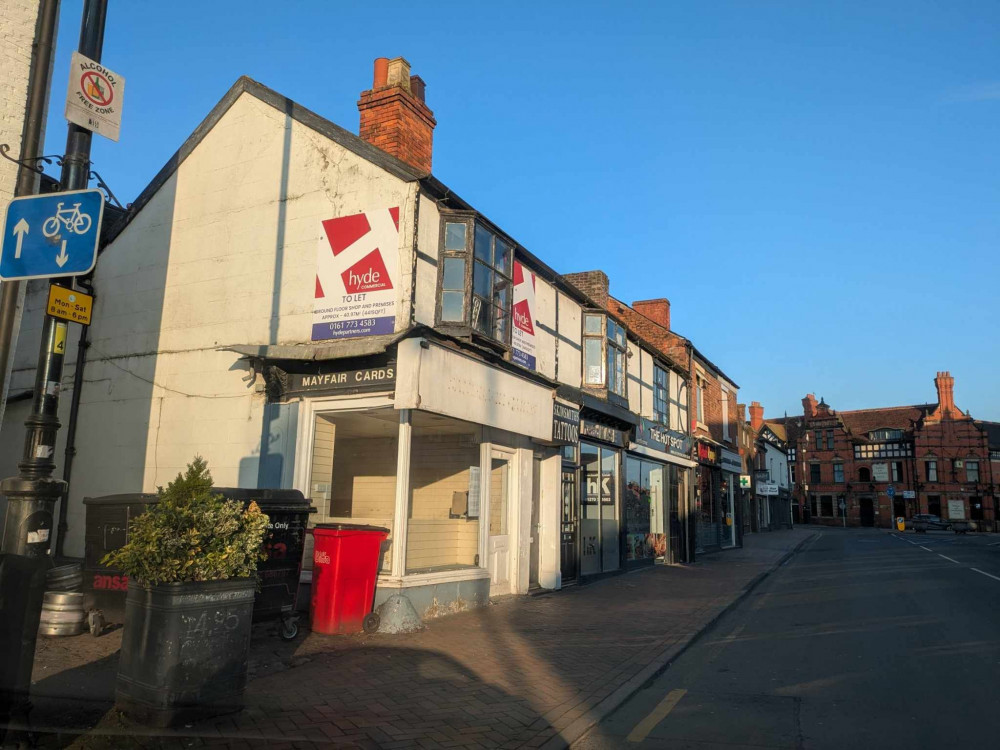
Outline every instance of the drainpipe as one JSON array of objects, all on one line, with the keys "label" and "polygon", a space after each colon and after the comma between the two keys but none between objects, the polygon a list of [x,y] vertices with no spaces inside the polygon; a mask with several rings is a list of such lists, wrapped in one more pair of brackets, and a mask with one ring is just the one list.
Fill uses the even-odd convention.
[{"label": "drainpipe", "polygon": [[[693,393],[690,386],[696,383],[693,355],[693,347],[688,340],[687,347],[689,357],[688,404],[688,433],[692,438],[691,445],[695,448],[694,455],[695,467],[690,470],[691,479],[688,490],[688,506],[686,516],[686,529],[689,562],[694,563],[696,559],[697,535],[697,517],[692,522],[692,514],[695,510],[696,485],[700,485],[700,468],[697,461],[697,450],[691,418],[692,410],[697,415],[697,389]],[[696,398],[692,400],[692,392]]]},{"label": "drainpipe", "polygon": [[[90,325],[83,325],[79,335],[69,418],[67,428],[63,475],[64,487],[60,502],[59,521],[56,540],[55,557],[60,560],[63,556],[63,550],[66,533],[68,529],[67,517],[68,507],[68,495],[74,457],[76,456],[75,440],[80,402],[82,393],[84,369],[87,351],[90,345],[88,334]],[[92,279],[78,277],[77,284],[89,295],[94,296]]]}]

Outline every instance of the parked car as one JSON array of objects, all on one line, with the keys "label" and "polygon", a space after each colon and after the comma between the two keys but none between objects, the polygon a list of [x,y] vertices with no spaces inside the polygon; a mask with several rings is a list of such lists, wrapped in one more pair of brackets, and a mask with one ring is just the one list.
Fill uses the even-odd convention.
[{"label": "parked car", "polygon": [[940,529],[945,530],[950,529],[952,525],[950,521],[942,520],[937,514],[916,514],[908,521],[908,527],[911,527],[918,532],[925,531],[929,529]]}]

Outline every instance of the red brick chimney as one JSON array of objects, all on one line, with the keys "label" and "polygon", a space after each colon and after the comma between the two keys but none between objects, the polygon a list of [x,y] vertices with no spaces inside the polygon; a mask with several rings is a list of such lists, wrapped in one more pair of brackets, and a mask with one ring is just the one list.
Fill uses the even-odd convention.
[{"label": "red brick chimney", "polygon": [[935,379],[935,385],[937,390],[938,402],[938,406],[936,410],[936,417],[954,419],[962,416],[955,406],[954,399],[954,379],[947,370],[943,372],[938,372]]},{"label": "red brick chimney", "polygon": [[814,418],[817,414],[817,402],[814,394],[808,394],[802,401],[804,412],[804,416],[807,418]]},{"label": "red brick chimney", "polygon": [[670,330],[670,301],[665,298],[659,298],[648,300],[636,301],[632,303],[632,307],[638,312],[666,329]]},{"label": "red brick chimney", "polygon": [[750,404],[749,411],[750,413],[751,427],[754,433],[758,433],[763,425],[763,418],[764,410],[762,406],[759,402],[755,401]]},{"label": "red brick chimney", "polygon": [[584,272],[565,274],[563,278],[586,294],[600,307],[606,308],[608,304],[609,292],[609,278],[602,270]]},{"label": "red brick chimney", "polygon": [[360,137],[422,172],[431,172],[433,131],[436,123],[432,112],[425,103],[425,83],[417,76],[410,76],[410,64],[402,56],[393,59],[377,58],[374,64],[373,89],[361,93],[358,103],[360,114]]}]

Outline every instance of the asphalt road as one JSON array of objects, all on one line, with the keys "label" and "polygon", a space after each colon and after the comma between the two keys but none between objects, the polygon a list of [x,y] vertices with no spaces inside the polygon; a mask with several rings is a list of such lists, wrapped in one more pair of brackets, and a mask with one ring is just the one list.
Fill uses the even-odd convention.
[{"label": "asphalt road", "polygon": [[866,530],[824,529],[707,632],[672,665],[575,744],[573,748],[823,748],[857,750],[869,748],[1000,748],[1000,537],[936,532],[921,534]]}]

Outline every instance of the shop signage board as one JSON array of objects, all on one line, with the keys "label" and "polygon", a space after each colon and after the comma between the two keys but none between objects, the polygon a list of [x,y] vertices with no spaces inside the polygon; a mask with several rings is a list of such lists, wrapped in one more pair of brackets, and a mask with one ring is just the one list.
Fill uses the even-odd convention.
[{"label": "shop signage board", "polygon": [[83,275],[90,272],[96,263],[104,203],[103,194],[96,188],[15,198],[9,203],[6,214],[0,251],[0,279],[6,280],[47,278]]},{"label": "shop signage board", "polygon": [[328,219],[321,222],[322,230],[318,246],[314,296],[312,337],[314,341],[393,333],[395,329],[397,299],[400,276],[399,263],[399,207],[375,209],[364,213]]},{"label": "shop signage board", "polygon": [[90,325],[93,303],[93,297],[88,294],[54,284],[50,284],[47,306],[47,315],[86,325]]},{"label": "shop signage board", "polygon": [[661,424],[645,418],[641,418],[640,423],[635,432],[635,443],[646,447],[686,458],[690,458],[690,438],[685,434],[668,429]]},{"label": "shop signage board", "polygon": [[398,370],[401,374],[396,385],[394,403],[396,409],[417,408],[477,424],[499,428],[545,441],[552,440],[553,422],[553,401],[551,389],[511,373],[420,338],[409,338],[399,343],[397,350]]},{"label": "shop signage board", "polygon": [[578,408],[557,401],[553,402],[552,435],[552,441],[569,444],[575,444],[579,441],[580,413]]},{"label": "shop signage board", "polygon": [[535,313],[536,309],[536,300],[535,296],[536,282],[535,274],[516,260],[513,265],[513,289],[512,308],[513,326],[511,331],[512,341],[512,361],[532,370],[536,369]]},{"label": "shop signage board", "polygon": [[73,52],[72,56],[65,112],[66,119],[72,123],[117,142],[120,136],[121,121],[125,82],[123,77],[77,52]]},{"label": "shop signage board", "polygon": [[915,491],[909,490],[904,490],[902,494],[904,499],[915,499],[916,495]]},{"label": "shop signage board", "polygon": [[317,393],[354,393],[358,392],[384,390],[395,383],[396,367],[394,362],[386,365],[356,369],[346,369],[330,370],[320,373],[293,373],[288,376],[289,380],[285,394]]},{"label": "shop signage board", "polygon": [[697,449],[699,462],[714,464],[718,463],[718,452],[714,447],[705,443],[698,443]]},{"label": "shop signage board", "polygon": [[751,475],[740,475],[740,486],[743,490],[751,487]]},{"label": "shop signage board", "polygon": [[872,463],[872,476],[874,481],[879,482],[889,482],[889,471],[887,463],[881,462],[881,463]]},{"label": "shop signage board", "polygon": [[580,425],[580,433],[581,437],[588,437],[603,441],[623,448],[625,444],[625,439],[624,432],[604,424],[585,420],[581,420]]},{"label": "shop signage board", "polygon": [[965,502],[961,499],[948,499],[948,516],[950,520],[964,520],[966,516],[965,511]]},{"label": "shop signage board", "polygon": [[779,494],[779,486],[775,483],[762,482],[757,484],[756,489],[756,494],[766,496],[775,496]]},{"label": "shop signage board", "polygon": [[720,462],[723,470],[739,474],[742,470],[742,461],[739,454],[725,449],[720,449]]}]

